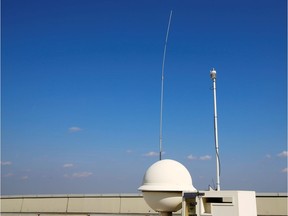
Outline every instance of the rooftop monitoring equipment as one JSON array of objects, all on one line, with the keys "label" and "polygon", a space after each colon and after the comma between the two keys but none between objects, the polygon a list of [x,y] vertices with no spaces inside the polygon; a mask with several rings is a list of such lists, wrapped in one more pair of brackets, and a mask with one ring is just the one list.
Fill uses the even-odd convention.
[{"label": "rooftop monitoring equipment", "polygon": [[210,72],[210,76],[213,82],[214,98],[214,112],[215,140],[217,164],[217,186],[216,190],[202,191],[197,191],[192,184],[192,178],[187,170],[183,165],[176,161],[167,159],[158,161],[150,166],[147,170],[143,178],[142,186],[137,189],[143,192],[142,193],[145,201],[152,209],[160,213],[161,216],[172,216],[172,212],[178,211],[182,208],[181,216],[257,216],[256,201],[256,196],[254,191],[220,191],[219,168],[218,140],[217,127],[216,91],[216,70],[212,69]]},{"label": "rooftop monitoring equipment", "polygon": [[216,92],[216,71],[213,67],[212,70],[210,72],[210,77],[213,83],[213,87],[214,103],[214,138],[215,142],[216,158],[216,190],[219,191],[220,189],[220,165],[219,152],[218,137],[218,133],[217,116],[217,109]]},{"label": "rooftop monitoring equipment", "polygon": [[192,184],[192,178],[188,170],[180,163],[174,160],[166,159],[164,160],[160,160],[149,167],[146,172],[143,178],[142,186],[137,189],[142,192],[144,199],[149,206],[155,211],[160,212],[161,216],[171,216],[173,212],[180,210],[182,206],[182,195],[183,191],[190,192],[195,192],[197,191]]}]

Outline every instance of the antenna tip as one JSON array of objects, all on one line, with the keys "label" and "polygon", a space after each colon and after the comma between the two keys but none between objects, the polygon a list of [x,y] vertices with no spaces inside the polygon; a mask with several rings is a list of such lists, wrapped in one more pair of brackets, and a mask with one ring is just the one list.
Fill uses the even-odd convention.
[{"label": "antenna tip", "polygon": [[216,71],[213,67],[211,71],[210,69],[210,78],[213,79],[211,80],[216,79]]}]

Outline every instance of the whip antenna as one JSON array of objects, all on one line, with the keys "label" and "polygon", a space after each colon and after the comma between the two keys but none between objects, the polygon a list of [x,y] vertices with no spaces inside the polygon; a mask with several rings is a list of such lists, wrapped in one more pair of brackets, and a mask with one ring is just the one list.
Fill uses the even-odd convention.
[{"label": "whip antenna", "polygon": [[163,105],[164,87],[164,72],[165,64],[166,50],[168,39],[169,34],[170,26],[172,15],[172,11],[171,9],[170,13],[168,25],[167,29],[165,42],[164,49],[162,65],[162,69],[161,84],[161,94],[160,111],[160,127],[159,150],[159,158],[161,161],[162,157],[162,125],[163,109]]}]

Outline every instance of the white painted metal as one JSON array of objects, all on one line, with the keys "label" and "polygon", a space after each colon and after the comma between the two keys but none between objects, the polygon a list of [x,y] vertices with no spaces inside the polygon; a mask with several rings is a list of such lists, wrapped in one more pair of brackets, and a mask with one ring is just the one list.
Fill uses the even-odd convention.
[{"label": "white painted metal", "polygon": [[213,83],[213,87],[214,105],[214,137],[215,141],[216,159],[216,190],[219,191],[220,189],[220,164],[219,153],[218,136],[218,132],[217,115],[217,109],[216,92],[216,70],[213,68],[210,72],[210,78],[212,79]]}]

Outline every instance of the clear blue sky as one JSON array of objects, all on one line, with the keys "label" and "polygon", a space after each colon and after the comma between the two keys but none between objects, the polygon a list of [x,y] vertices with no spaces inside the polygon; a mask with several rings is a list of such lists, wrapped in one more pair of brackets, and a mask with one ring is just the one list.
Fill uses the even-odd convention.
[{"label": "clear blue sky", "polygon": [[202,190],[215,183],[216,179],[213,128],[213,98],[209,71],[214,66],[217,71],[217,91],[219,140],[221,163],[221,189],[252,190],[259,192],[285,192],[287,188],[287,23],[287,4],[285,0],[243,0],[239,1],[209,0],[181,1],[125,0],[2,0],[2,129],[1,166],[2,194],[136,193],[146,169],[158,159],[161,70],[164,43],[170,9],[173,13],[166,57],[163,123],[163,157],[179,161],[190,171],[195,188]]}]

